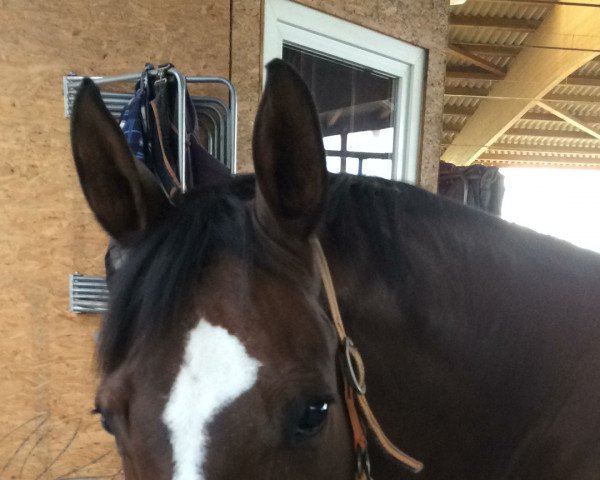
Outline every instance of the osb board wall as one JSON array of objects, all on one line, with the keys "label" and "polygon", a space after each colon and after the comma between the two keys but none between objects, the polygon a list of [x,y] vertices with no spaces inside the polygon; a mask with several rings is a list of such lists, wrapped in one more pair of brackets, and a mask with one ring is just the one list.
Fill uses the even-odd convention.
[{"label": "osb board wall", "polygon": [[421,161],[419,172],[418,185],[433,191],[437,191],[437,185],[439,158],[439,147],[442,136],[442,116],[446,50],[448,30],[448,0],[297,0],[297,2],[316,9],[426,49],[428,53],[427,81],[424,102],[422,133]]},{"label": "osb board wall", "polygon": [[129,0],[63,0],[59,2],[4,0],[0,2],[0,58],[2,66],[0,97],[0,290],[0,479],[120,478],[120,466],[111,438],[100,429],[97,418],[91,415],[97,375],[93,363],[94,337],[100,319],[94,316],[76,316],[68,313],[68,275],[76,270],[90,274],[102,274],[102,256],[106,240],[91,217],[77,183],[69,151],[68,122],[63,116],[62,76],[70,71],[92,75],[121,74],[139,70],[147,60],[156,63],[171,61],[184,73],[229,76],[229,1],[217,0]]},{"label": "osb board wall", "polygon": [[237,160],[238,170],[242,172],[252,171],[251,141],[255,115],[259,102],[262,89],[262,59],[261,55],[262,47],[262,4],[264,0],[235,0],[232,5],[231,66],[231,78],[238,95],[238,155]]}]

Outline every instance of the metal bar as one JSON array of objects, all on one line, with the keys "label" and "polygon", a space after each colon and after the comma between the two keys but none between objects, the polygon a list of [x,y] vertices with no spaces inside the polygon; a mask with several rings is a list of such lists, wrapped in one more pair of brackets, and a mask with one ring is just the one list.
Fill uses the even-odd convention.
[{"label": "metal bar", "polygon": [[235,173],[237,166],[237,96],[236,91],[232,83],[227,79],[220,77],[186,77],[188,83],[220,83],[224,85],[228,88],[230,96],[230,113],[228,125],[228,136],[230,140],[228,143],[229,147],[230,168],[231,172]]},{"label": "metal bar", "polygon": [[229,110],[225,103],[219,99],[214,97],[194,97],[194,103],[197,110],[209,109],[217,115],[219,126],[219,146],[223,156],[219,157],[230,169],[231,162],[229,156],[229,143],[230,139],[229,124]]},{"label": "metal bar", "polygon": [[211,131],[210,125],[207,124],[206,117],[203,112],[199,111],[197,116],[199,122],[199,126],[205,129],[207,137],[207,149],[210,154],[216,157],[216,153],[215,149],[214,142]]},{"label": "metal bar", "polygon": [[178,133],[178,154],[179,172],[181,188],[184,194],[187,190],[187,178],[186,145],[186,78],[178,71],[172,67],[169,71],[176,78],[178,92],[177,99],[178,113],[177,117]]},{"label": "metal bar", "polygon": [[[215,146],[214,151],[215,149],[215,155],[218,159],[219,151],[218,141],[217,134],[217,125],[214,118],[205,112],[200,112],[204,117],[209,119],[211,124],[213,128],[212,131],[215,132],[214,138]],[[210,134],[210,129],[209,132]]]},{"label": "metal bar", "polygon": [[205,105],[203,108],[207,110],[206,115],[209,112],[213,112],[216,116],[216,120],[212,116],[208,115],[211,119],[215,125],[215,136],[218,141],[218,151],[219,153],[217,157],[225,162],[223,163],[229,163],[227,157],[226,159],[228,153],[225,142],[225,135],[222,135],[222,133],[225,129],[226,126],[221,115],[217,108],[211,105]]}]

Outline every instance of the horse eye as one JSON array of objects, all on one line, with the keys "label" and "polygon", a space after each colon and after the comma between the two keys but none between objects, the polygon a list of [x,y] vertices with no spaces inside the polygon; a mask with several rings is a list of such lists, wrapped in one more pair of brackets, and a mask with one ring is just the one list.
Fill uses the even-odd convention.
[{"label": "horse eye", "polygon": [[296,437],[310,437],[315,435],[320,432],[326,420],[329,408],[329,403],[325,401],[316,401],[307,405],[302,414],[297,424],[296,431]]},{"label": "horse eye", "polygon": [[112,435],[116,434],[115,433],[112,428],[108,419],[102,412],[98,411],[94,412],[100,414],[100,424],[104,430]]},{"label": "horse eye", "polygon": [[101,425],[106,432],[112,435],[114,435],[114,433],[108,420],[105,415],[101,415],[100,420]]}]

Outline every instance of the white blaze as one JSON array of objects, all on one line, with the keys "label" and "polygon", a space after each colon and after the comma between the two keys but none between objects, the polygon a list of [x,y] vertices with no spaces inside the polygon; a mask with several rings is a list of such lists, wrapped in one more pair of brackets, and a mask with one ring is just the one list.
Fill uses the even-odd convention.
[{"label": "white blaze", "polygon": [[257,360],[249,356],[240,340],[221,327],[212,325],[202,318],[197,325],[191,330],[185,350],[182,365],[172,388],[162,416],[163,421],[169,430],[173,454],[174,469],[173,480],[204,480],[203,467],[209,440],[207,432],[207,426],[214,416],[255,384],[260,364]]}]

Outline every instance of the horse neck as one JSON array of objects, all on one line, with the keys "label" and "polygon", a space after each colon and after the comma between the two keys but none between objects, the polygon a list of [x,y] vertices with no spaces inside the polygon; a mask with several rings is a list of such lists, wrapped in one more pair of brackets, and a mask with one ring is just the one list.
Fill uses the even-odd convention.
[{"label": "horse neck", "polygon": [[[454,206],[446,206],[420,193],[415,201],[425,204],[421,211],[412,205],[396,210],[378,230],[369,232],[359,229],[332,227],[335,221],[330,221],[323,238],[327,254],[330,258],[341,310],[350,336],[362,351],[366,365],[370,400],[383,425],[399,429],[391,434],[410,452],[430,463],[429,474],[439,465],[443,478],[495,478],[500,465],[506,465],[540,414],[540,403],[553,403],[543,396],[556,394],[550,375],[559,365],[531,334],[554,335],[558,343],[564,333],[539,326],[532,327],[532,317],[539,303],[528,311],[527,297],[544,266],[543,259],[519,250],[518,243],[533,244],[527,234],[518,231],[517,244],[511,244],[510,235],[503,237],[507,227],[491,217],[481,216],[474,220],[472,212],[465,215]],[[384,260],[378,250],[383,242],[391,246]],[[442,471],[442,465],[454,465],[455,472]],[[564,343],[564,353],[575,345]],[[473,467],[473,458],[479,458],[478,467]],[[366,209],[372,212],[376,205],[366,205]]]}]

